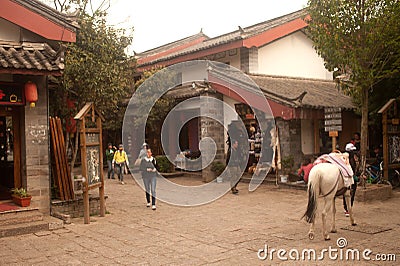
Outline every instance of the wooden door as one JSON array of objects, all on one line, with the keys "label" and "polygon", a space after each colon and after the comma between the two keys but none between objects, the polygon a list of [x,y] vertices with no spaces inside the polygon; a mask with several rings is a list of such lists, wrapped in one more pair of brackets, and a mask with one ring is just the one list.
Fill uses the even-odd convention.
[{"label": "wooden door", "polygon": [[0,170],[2,173],[2,180],[0,180],[0,185],[5,189],[18,188],[22,186],[21,173],[21,130],[20,126],[21,122],[21,107],[0,107]]}]

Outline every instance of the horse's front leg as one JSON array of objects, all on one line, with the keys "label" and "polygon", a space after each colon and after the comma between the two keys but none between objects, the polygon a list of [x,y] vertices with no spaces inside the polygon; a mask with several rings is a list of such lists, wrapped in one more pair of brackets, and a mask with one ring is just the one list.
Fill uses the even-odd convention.
[{"label": "horse's front leg", "polygon": [[337,233],[335,221],[336,210],[335,201],[336,197],[333,197],[332,202],[332,221],[331,228],[330,232],[333,233]]},{"label": "horse's front leg", "polygon": [[333,201],[331,197],[332,196],[326,196],[324,199],[324,208],[322,212],[322,223],[323,235],[325,240],[330,240],[330,237],[326,229],[326,218],[327,214],[329,211],[331,207]]}]

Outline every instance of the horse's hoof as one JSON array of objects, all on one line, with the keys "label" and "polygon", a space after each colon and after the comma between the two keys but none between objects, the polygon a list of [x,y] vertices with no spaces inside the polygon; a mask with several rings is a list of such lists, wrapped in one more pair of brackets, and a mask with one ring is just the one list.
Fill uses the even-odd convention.
[{"label": "horse's hoof", "polygon": [[329,232],[333,233],[337,233],[337,230],[335,229],[333,229]]},{"label": "horse's hoof", "polygon": [[308,236],[310,240],[313,240],[314,238],[314,233],[309,233]]},{"label": "horse's hoof", "polygon": [[330,236],[329,235],[324,238],[326,242],[327,241],[330,240]]},{"label": "horse's hoof", "polygon": [[353,222],[355,223],[350,224],[353,226],[357,226],[357,223]]}]

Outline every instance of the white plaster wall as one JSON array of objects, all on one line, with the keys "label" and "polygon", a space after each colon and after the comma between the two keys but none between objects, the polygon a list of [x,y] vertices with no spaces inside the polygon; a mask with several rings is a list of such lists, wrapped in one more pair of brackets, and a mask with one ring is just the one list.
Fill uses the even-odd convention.
[{"label": "white plaster wall", "polygon": [[0,19],[0,40],[5,41],[21,42],[20,41],[20,34],[21,36],[20,27],[8,21],[1,18]]},{"label": "white plaster wall", "polygon": [[193,63],[193,65],[183,65],[186,66],[182,70],[182,82],[183,84],[188,82],[199,81],[204,81],[204,79],[208,79],[208,74],[206,70],[207,68],[205,64],[201,63]]},{"label": "white plaster wall", "polygon": [[314,134],[313,121],[311,120],[303,120],[305,119],[301,120],[301,140],[302,150],[303,154],[313,154],[314,152]]},{"label": "white plaster wall", "polygon": [[[235,110],[235,104],[239,103],[239,102],[231,98],[224,95],[223,94],[224,108],[223,106],[224,116],[224,142],[225,144],[228,139],[227,134],[228,125],[234,120],[238,120],[239,119],[237,114]],[[228,148],[227,145],[224,145],[225,151],[223,152],[227,153]]]},{"label": "white plaster wall", "polygon": [[258,58],[259,62],[258,67],[259,65],[258,73],[261,74],[283,76],[332,80],[333,78],[332,72],[327,71],[324,66],[324,61],[317,53],[313,47],[312,41],[301,32],[299,31],[282,38],[263,47],[259,48]]}]

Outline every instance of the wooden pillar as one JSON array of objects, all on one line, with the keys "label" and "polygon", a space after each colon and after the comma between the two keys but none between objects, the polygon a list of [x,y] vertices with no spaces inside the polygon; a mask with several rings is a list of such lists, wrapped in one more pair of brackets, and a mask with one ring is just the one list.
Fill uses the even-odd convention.
[{"label": "wooden pillar", "polygon": [[103,161],[103,152],[102,137],[101,139],[102,133],[102,127],[101,118],[97,116],[97,128],[99,132],[99,161],[100,167],[99,165],[100,172],[99,170],[101,186],[99,187],[100,207],[100,216],[103,217],[105,216],[105,193],[104,180]]},{"label": "wooden pillar", "polygon": [[329,135],[332,139],[332,152],[336,150],[337,139],[336,138],[338,135],[338,131],[329,131]]},{"label": "wooden pillar", "polygon": [[19,108],[13,108],[12,115],[12,120],[14,145],[13,153],[14,173],[14,188],[18,188],[22,187],[21,172],[21,129],[20,125],[21,115],[21,109]]},{"label": "wooden pillar", "polygon": [[319,124],[317,119],[315,119],[313,120],[314,134],[314,154],[319,154],[320,152],[320,145],[319,128]]},{"label": "wooden pillar", "polygon": [[383,169],[384,179],[387,180],[388,180],[389,173],[389,169],[388,165],[389,161],[388,140],[388,136],[387,119],[387,111],[385,111],[382,113],[382,117],[383,135]]}]

